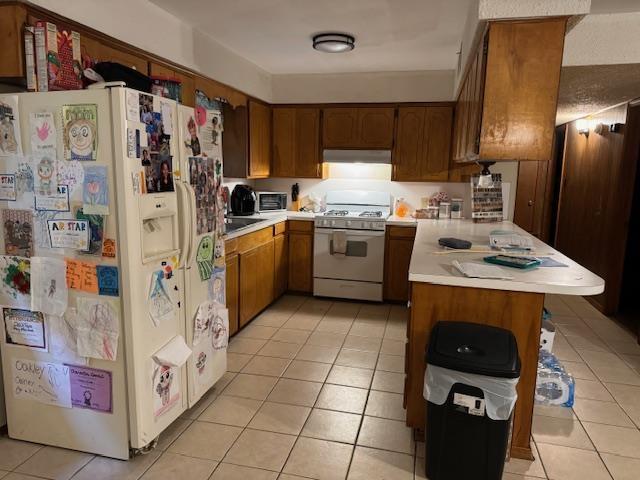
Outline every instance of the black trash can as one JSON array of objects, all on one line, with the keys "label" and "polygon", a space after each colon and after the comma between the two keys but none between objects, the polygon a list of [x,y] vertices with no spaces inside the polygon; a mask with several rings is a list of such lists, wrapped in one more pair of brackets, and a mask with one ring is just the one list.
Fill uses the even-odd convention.
[{"label": "black trash can", "polygon": [[438,322],[433,328],[426,354],[427,365],[424,394],[426,400],[425,457],[427,479],[432,480],[456,480],[463,479],[486,480],[501,480],[509,439],[511,418],[517,395],[515,390],[520,374],[520,364],[516,340],[510,331],[490,326],[461,322]]}]

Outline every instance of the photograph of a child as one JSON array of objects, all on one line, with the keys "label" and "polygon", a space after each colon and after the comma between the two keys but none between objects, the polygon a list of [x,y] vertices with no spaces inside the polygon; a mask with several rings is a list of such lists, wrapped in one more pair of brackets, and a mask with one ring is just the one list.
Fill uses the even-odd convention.
[{"label": "photograph of a child", "polygon": [[142,151],[141,156],[141,160],[142,166],[151,166],[151,156],[149,148],[143,148]]},{"label": "photograph of a child", "polygon": [[162,157],[158,154],[152,153],[150,156],[150,165],[145,166],[145,180],[147,193],[168,192],[174,192],[174,187],[172,161],[172,156]]}]

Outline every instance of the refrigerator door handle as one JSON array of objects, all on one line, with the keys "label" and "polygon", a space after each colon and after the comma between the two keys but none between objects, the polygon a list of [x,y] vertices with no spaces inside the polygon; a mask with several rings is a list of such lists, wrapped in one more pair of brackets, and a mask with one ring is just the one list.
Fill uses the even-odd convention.
[{"label": "refrigerator door handle", "polygon": [[193,242],[197,239],[197,221],[195,209],[196,194],[192,186],[188,183],[183,183],[186,187],[186,192],[188,197],[189,213],[189,226],[190,236],[188,253],[186,257],[186,262],[185,267],[189,268],[193,262],[195,253],[197,249]]},{"label": "refrigerator door handle", "polygon": [[180,235],[182,241],[182,245],[180,247],[180,265],[187,266],[186,260],[188,259],[192,241],[191,210],[192,210],[190,202],[191,200],[185,183],[179,181],[175,183],[177,187],[181,207],[180,216],[181,220],[180,225],[181,228]]}]

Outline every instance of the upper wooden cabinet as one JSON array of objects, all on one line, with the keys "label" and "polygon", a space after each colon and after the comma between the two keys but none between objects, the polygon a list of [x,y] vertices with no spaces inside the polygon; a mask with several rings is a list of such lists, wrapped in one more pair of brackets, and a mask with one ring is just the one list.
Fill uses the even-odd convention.
[{"label": "upper wooden cabinet", "polygon": [[27,17],[27,12],[25,6],[21,5],[2,5],[0,8],[0,30],[2,37],[2,48],[0,48],[0,77],[9,78],[25,78],[24,59],[24,47],[22,29]]},{"label": "upper wooden cabinet", "polygon": [[449,106],[430,106],[428,107],[399,107],[398,112],[398,122],[396,140],[392,156],[393,172],[393,180],[400,181],[447,181],[449,176],[450,149],[453,114],[453,108]]},{"label": "upper wooden cabinet", "polygon": [[328,149],[391,149],[393,145],[395,110],[393,107],[337,107],[323,109],[323,148]]},{"label": "upper wooden cabinet", "polygon": [[522,160],[547,161],[551,156],[566,23],[566,17],[516,21],[490,22],[484,41],[480,43],[461,86],[455,113],[454,148],[454,159],[459,162],[478,161]]},{"label": "upper wooden cabinet", "polygon": [[254,101],[249,101],[249,162],[248,169],[249,177],[254,178],[263,178],[268,177],[270,173],[271,155],[271,146],[272,128],[271,109],[268,105]]},{"label": "upper wooden cabinet", "polygon": [[321,176],[320,147],[319,139],[320,129],[320,110],[316,108],[294,107],[273,107],[273,159],[271,177],[306,177],[317,178]]}]

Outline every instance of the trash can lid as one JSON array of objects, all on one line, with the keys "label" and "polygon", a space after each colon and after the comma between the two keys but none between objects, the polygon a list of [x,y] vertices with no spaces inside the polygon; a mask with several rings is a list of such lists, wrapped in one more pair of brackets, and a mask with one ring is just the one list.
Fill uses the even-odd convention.
[{"label": "trash can lid", "polygon": [[520,374],[520,362],[517,345],[514,335],[508,330],[491,326],[462,322],[440,321],[433,327],[427,350],[426,359],[429,364],[457,371],[488,376],[506,378],[517,378]]}]

